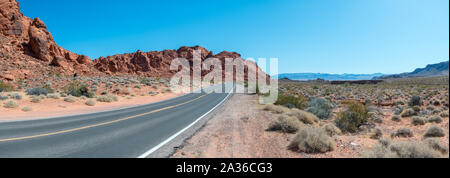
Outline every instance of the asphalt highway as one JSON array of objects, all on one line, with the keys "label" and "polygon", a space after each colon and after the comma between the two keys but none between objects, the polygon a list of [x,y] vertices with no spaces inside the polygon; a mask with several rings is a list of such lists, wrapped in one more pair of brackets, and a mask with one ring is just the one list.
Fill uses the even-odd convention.
[{"label": "asphalt highway", "polygon": [[203,93],[193,93],[157,103],[117,110],[88,114],[47,119],[11,122],[0,123],[0,158],[134,158],[147,156],[181,132],[189,127],[217,107],[231,95],[231,93],[212,93],[208,94]]}]

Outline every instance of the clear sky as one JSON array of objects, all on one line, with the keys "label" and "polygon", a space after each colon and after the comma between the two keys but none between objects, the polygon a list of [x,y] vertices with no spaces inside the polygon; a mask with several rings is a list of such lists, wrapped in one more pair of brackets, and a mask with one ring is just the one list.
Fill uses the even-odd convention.
[{"label": "clear sky", "polygon": [[32,18],[39,17],[44,21],[58,44],[65,48],[74,52],[87,55],[94,59],[103,56],[138,51],[136,50],[148,51],[168,49],[177,49],[181,46],[191,46],[200,45],[217,53],[224,50],[240,52],[244,58],[275,57],[279,58],[279,73],[311,72],[334,73],[392,73],[407,72],[425,65],[449,60],[449,0],[264,0],[107,0],[18,0],[25,15]]}]

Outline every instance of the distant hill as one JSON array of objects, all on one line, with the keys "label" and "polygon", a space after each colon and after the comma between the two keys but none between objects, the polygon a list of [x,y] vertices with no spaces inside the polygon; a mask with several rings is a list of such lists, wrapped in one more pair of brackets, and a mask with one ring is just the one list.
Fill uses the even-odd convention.
[{"label": "distant hill", "polygon": [[440,63],[427,65],[425,68],[419,68],[409,73],[404,73],[391,75],[387,75],[375,77],[372,79],[383,79],[402,78],[422,77],[428,77],[445,76],[449,76],[449,61],[445,61]]},{"label": "distant hill", "polygon": [[289,73],[287,74],[280,74],[274,77],[279,79],[283,78],[287,78],[291,80],[299,80],[303,81],[310,80],[322,79],[330,81],[354,80],[371,80],[372,78],[381,76],[386,75],[381,73],[369,74],[338,74],[318,73]]}]

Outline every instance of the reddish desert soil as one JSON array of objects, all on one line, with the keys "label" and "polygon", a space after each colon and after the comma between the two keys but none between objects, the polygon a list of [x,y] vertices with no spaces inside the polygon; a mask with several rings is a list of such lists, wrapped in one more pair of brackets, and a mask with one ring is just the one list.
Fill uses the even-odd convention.
[{"label": "reddish desert soil", "polygon": [[[193,136],[185,142],[184,146],[175,152],[171,157],[178,158],[351,158],[360,157],[362,152],[368,150],[379,141],[370,138],[371,132],[367,131],[356,134],[347,134],[335,136],[336,146],[335,150],[330,152],[317,154],[312,154],[290,151],[287,147],[295,135],[276,132],[267,132],[265,130],[270,122],[277,119],[278,115],[262,110],[263,106],[259,105],[257,101],[258,97],[249,95],[236,94],[223,107],[215,116],[208,121],[206,125]],[[407,140],[415,140],[420,142],[423,138],[422,136],[426,130],[431,124],[427,124],[423,126],[414,126],[410,124],[412,118],[405,118],[400,122],[394,122],[390,120],[390,115],[386,115],[383,124],[378,125],[383,131],[385,138],[393,132],[402,127],[409,127],[414,133],[414,137],[410,138],[395,138],[394,141]],[[440,138],[441,143],[445,145],[449,145],[449,123],[448,118],[443,118],[444,122],[438,125],[444,129],[446,133],[445,137]],[[323,122],[319,125],[327,124],[327,122]]]},{"label": "reddish desert soil", "polygon": [[[77,102],[73,103],[64,102],[63,98],[57,99],[45,99],[38,103],[33,103],[27,98],[17,101],[19,104],[19,108],[12,109],[8,109],[3,107],[0,108],[0,121],[8,121],[21,120],[34,119],[54,117],[72,115],[82,114],[87,113],[98,112],[123,108],[142,105],[156,102],[165,100],[182,95],[183,94],[169,93],[166,93],[155,96],[138,96],[128,99],[127,96],[123,97],[119,97],[119,102],[108,103],[96,102],[96,106],[88,106],[84,103],[89,99],[83,100],[77,97]],[[27,112],[20,110],[25,106],[31,106],[34,110]],[[3,106],[3,102],[0,102],[1,106]]]}]

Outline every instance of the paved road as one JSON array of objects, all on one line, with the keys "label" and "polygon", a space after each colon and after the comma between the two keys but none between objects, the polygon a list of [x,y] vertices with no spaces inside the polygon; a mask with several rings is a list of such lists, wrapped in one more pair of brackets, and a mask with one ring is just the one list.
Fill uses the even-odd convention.
[{"label": "paved road", "polygon": [[119,110],[98,113],[39,120],[0,123],[0,157],[5,158],[20,158],[24,157],[53,158],[133,158],[146,156],[151,153],[178,134],[189,127],[207,113],[216,107],[226,99],[230,94],[226,93],[219,94],[215,93],[208,94],[204,93],[192,93],[177,98],[157,103]]}]

